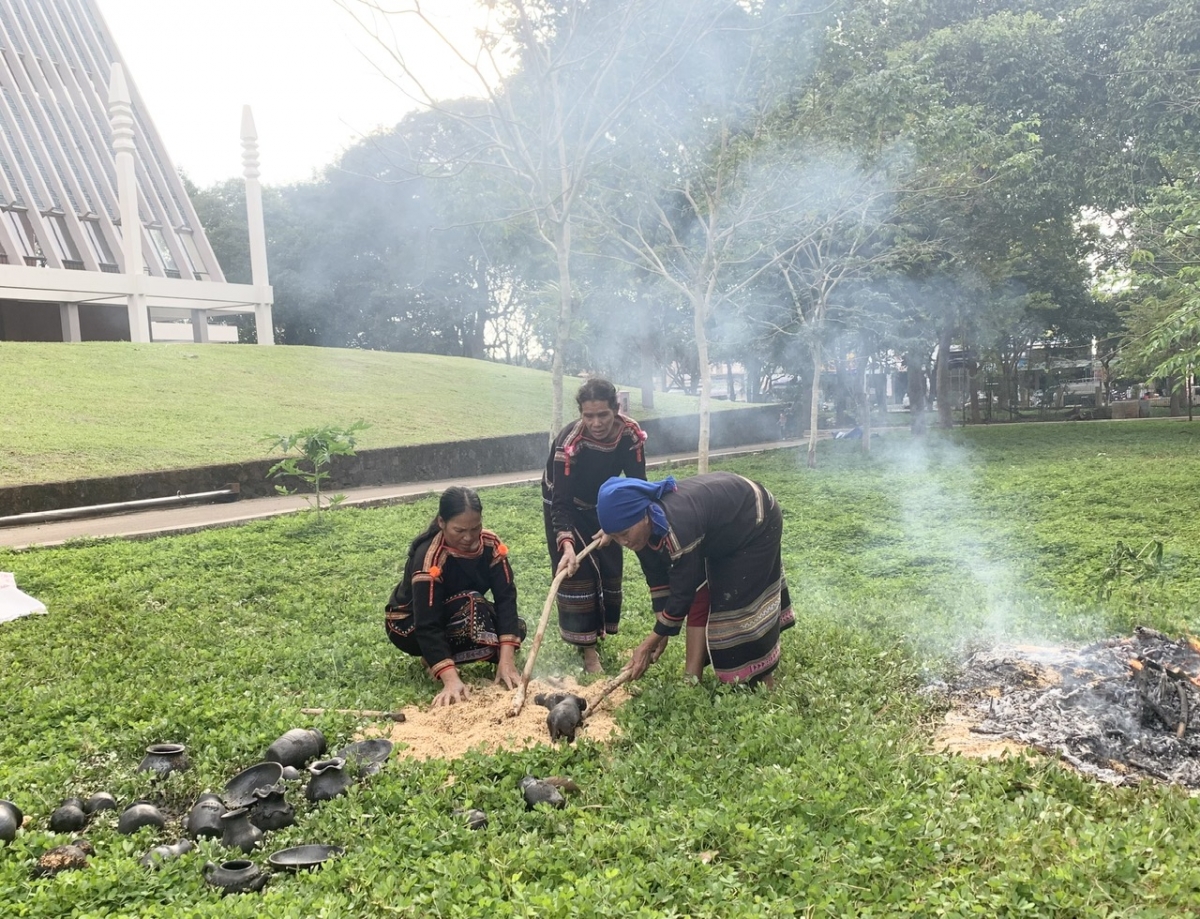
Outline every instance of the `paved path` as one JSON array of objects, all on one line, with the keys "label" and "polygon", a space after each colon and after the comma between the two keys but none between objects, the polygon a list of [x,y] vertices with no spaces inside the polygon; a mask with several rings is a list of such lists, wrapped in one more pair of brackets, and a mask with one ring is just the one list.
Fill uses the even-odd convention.
[{"label": "paved path", "polygon": [[[180,507],[4,528],[0,529],[0,547],[17,549],[59,545],[74,539],[114,537],[141,538],[190,532],[208,528],[237,525],[262,518],[295,512],[310,507],[302,495],[250,499],[233,502]],[[343,490],[346,505],[377,506],[406,502],[420,496],[439,493],[450,485],[463,484],[479,488],[536,482],[541,479],[542,469],[503,474]],[[710,458],[723,458],[803,446],[807,440],[788,440],[710,451]],[[696,453],[680,453],[648,461],[649,468],[696,461]]]}]

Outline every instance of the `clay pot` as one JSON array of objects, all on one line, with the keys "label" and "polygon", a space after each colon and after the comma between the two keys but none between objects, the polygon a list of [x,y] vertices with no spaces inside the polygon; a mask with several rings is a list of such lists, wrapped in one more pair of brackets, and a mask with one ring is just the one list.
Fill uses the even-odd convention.
[{"label": "clay pot", "polygon": [[197,800],[190,812],[185,822],[185,829],[192,838],[220,838],[224,831],[224,825],[221,818],[226,809],[221,800],[216,794],[204,793]]},{"label": "clay pot", "polygon": [[282,771],[281,778],[285,781],[296,781],[300,779],[304,776],[304,772],[297,768],[292,766],[285,766]]},{"label": "clay pot", "polygon": [[452,814],[463,819],[471,830],[480,830],[486,828],[488,824],[488,818],[486,813],[479,809],[453,809]]},{"label": "clay pot", "polygon": [[22,826],[24,817],[21,810],[13,802],[6,800],[0,800],[0,841],[10,842],[14,840],[18,829]]},{"label": "clay pot", "polygon": [[138,861],[140,865],[150,868],[157,868],[164,862],[180,856],[195,849],[195,844],[188,839],[182,839],[173,845],[162,845],[155,847]]},{"label": "clay pot", "polygon": [[118,832],[126,835],[134,833],[139,829],[146,826],[163,827],[166,822],[165,818],[155,806],[147,802],[142,801],[131,804],[121,815],[118,822]]},{"label": "clay pot", "polygon": [[186,755],[185,745],[172,743],[152,744],[146,748],[146,754],[138,767],[138,771],[152,771],[162,778],[173,771],[183,771],[190,767],[190,763]]},{"label": "clay pot", "polygon": [[257,865],[247,859],[238,859],[224,862],[219,866],[211,862],[206,862],[203,868],[203,874],[208,884],[221,889],[223,893],[258,892],[267,884],[268,878]]},{"label": "clay pot", "polygon": [[94,794],[84,803],[83,810],[89,817],[99,812],[109,810],[116,810],[118,805],[116,800],[111,794],[104,792],[99,792]]},{"label": "clay pot", "polygon": [[227,848],[239,848],[248,855],[256,846],[260,845],[264,834],[260,828],[252,824],[250,820],[250,808],[243,807],[224,813],[221,817],[223,828],[221,843]]},{"label": "clay pot", "polygon": [[304,729],[296,728],[286,732],[269,746],[264,757],[266,761],[279,762],[282,766],[303,767],[309,760],[320,756],[326,750],[326,741],[322,731],[315,729]]},{"label": "clay pot", "polygon": [[255,795],[259,800],[251,806],[250,821],[264,831],[277,830],[295,824],[294,808],[285,799],[285,789],[281,784],[271,788],[256,790]]},{"label": "clay pot", "polygon": [[353,777],[345,767],[347,761],[338,757],[315,762],[307,768],[311,776],[306,792],[307,800],[315,802],[326,801],[345,793],[354,781]]},{"label": "clay pot", "polygon": [[51,813],[49,820],[49,827],[52,832],[61,833],[72,833],[82,829],[87,823],[87,816],[83,809],[83,802],[78,798],[73,797],[64,800],[62,804]]}]

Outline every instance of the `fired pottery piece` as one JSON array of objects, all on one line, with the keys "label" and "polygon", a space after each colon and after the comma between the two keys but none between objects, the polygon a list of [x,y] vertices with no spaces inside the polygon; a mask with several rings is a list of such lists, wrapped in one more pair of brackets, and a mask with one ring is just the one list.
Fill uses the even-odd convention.
[{"label": "fired pottery piece", "polygon": [[155,806],[147,802],[134,802],[120,816],[118,824],[118,833],[130,835],[145,826],[163,827],[166,822],[165,818]]},{"label": "fired pottery piece", "polygon": [[363,776],[373,775],[380,771],[382,765],[388,758],[394,747],[393,741],[380,738],[372,738],[350,744],[338,751],[336,756],[345,760],[351,772]]},{"label": "fired pottery piece", "polygon": [[186,754],[186,748],[183,744],[171,743],[160,743],[147,746],[145,756],[139,765],[137,771],[148,771],[156,773],[160,777],[164,777],[174,771],[183,771],[189,768],[190,764]]},{"label": "fired pottery piece", "polygon": [[258,788],[270,788],[277,784],[282,776],[283,766],[276,762],[262,762],[242,771],[227,783],[222,799],[231,810],[249,806],[256,801],[254,793]]},{"label": "fired pottery piece", "polygon": [[345,793],[355,779],[346,768],[346,761],[340,756],[314,763],[308,767],[311,777],[306,790],[306,796],[309,801],[316,802],[329,800]]},{"label": "fired pottery piece", "polygon": [[559,809],[565,807],[566,802],[564,797],[557,787],[532,776],[525,776],[519,783],[519,787],[522,791],[528,809],[532,809],[539,804],[546,804]]},{"label": "fired pottery piece", "polygon": [[92,795],[84,804],[83,809],[86,814],[90,816],[102,811],[111,810],[116,810],[118,806],[114,796],[106,792],[99,792]]},{"label": "fired pottery piece", "polygon": [[195,849],[195,845],[191,840],[181,839],[173,845],[161,845],[153,848],[139,860],[139,864],[145,867],[153,869],[158,867],[164,862],[178,857]]},{"label": "fired pottery piece", "polygon": [[52,832],[61,833],[72,833],[85,828],[88,818],[83,809],[82,802],[79,798],[69,798],[51,813],[49,820],[49,827]]},{"label": "fired pottery piece", "polygon": [[204,793],[197,800],[190,812],[185,822],[185,829],[192,838],[219,838],[223,835],[224,827],[221,817],[226,809],[222,801],[217,795],[210,793]]},{"label": "fired pottery piece", "polygon": [[320,756],[326,749],[326,740],[321,730],[295,728],[286,732],[269,746],[263,760],[277,762],[283,766],[302,767],[310,760]]},{"label": "fired pottery piece", "polygon": [[23,815],[19,807],[9,800],[0,800],[0,841],[12,842],[15,838],[17,831],[23,823]]},{"label": "fired pottery piece", "polygon": [[313,844],[299,846],[282,850],[271,855],[268,860],[271,865],[276,868],[295,871],[312,869],[331,859],[341,856],[345,851],[343,847],[328,845],[320,845]]},{"label": "fired pottery piece", "polygon": [[250,819],[253,824],[264,831],[277,830],[295,824],[294,808],[285,799],[285,786],[277,785],[269,789],[257,789],[255,793],[257,800],[251,807]]},{"label": "fired pottery piece", "polygon": [[484,811],[477,809],[463,809],[459,808],[452,811],[452,815],[463,817],[468,827],[472,830],[480,830],[486,828],[488,824],[488,819],[487,815]]},{"label": "fired pottery piece", "polygon": [[269,878],[254,862],[244,859],[224,861],[219,866],[210,861],[205,863],[203,870],[204,878],[209,885],[219,888],[224,894],[261,891]]},{"label": "fired pottery piece", "polygon": [[251,823],[250,818],[250,808],[243,807],[228,812],[222,815],[223,831],[221,842],[226,848],[239,848],[247,854],[260,845],[264,835],[263,830]]},{"label": "fired pottery piece", "polygon": [[282,779],[285,781],[296,781],[304,777],[305,772],[293,766],[284,766],[282,773]]},{"label": "fired pottery piece", "polygon": [[551,742],[555,743],[560,739],[566,739],[568,743],[574,743],[576,732],[583,719],[583,711],[587,706],[586,699],[566,693],[566,697],[553,706],[548,713],[547,721]]}]

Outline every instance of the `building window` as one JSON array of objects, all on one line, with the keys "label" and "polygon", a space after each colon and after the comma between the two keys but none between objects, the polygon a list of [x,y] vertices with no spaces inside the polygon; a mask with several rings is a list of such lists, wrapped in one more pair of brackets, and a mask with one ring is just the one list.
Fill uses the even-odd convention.
[{"label": "building window", "polygon": [[84,234],[95,258],[100,265],[102,270],[107,270],[104,266],[108,265],[115,269],[116,263],[111,251],[104,238],[97,219],[85,219],[81,221],[84,230]]},{"label": "building window", "polygon": [[83,265],[68,232],[64,215],[53,213],[43,215],[50,232],[50,243],[60,261],[67,267],[81,269]]},{"label": "building window", "polygon": [[30,221],[26,209],[8,207],[3,209],[4,218],[22,250],[21,254],[26,265],[45,267],[45,258]]},{"label": "building window", "polygon": [[153,226],[147,229],[154,244],[164,268],[168,272],[175,272],[174,277],[179,277],[178,269],[161,228]]},{"label": "building window", "polygon": [[188,259],[193,276],[197,280],[208,280],[208,275],[190,229],[181,229],[179,235],[185,255]]}]

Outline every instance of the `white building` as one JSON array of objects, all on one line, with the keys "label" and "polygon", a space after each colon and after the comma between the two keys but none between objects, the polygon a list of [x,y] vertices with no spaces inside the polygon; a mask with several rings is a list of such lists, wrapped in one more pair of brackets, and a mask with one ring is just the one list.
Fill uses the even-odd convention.
[{"label": "white building", "polygon": [[[119,52],[93,0],[0,0],[0,340],[80,341],[97,339],[142,341],[178,337],[182,328],[193,341],[209,341],[209,316],[253,312],[259,344],[272,344],[272,290],[268,284],[256,137],[248,109],[243,112],[242,138],[251,240],[252,285],[227,283],[180,179],[132,82],[127,77]],[[213,339],[227,339],[229,330],[213,325]],[[123,234],[129,224],[138,226],[137,233]]]}]

